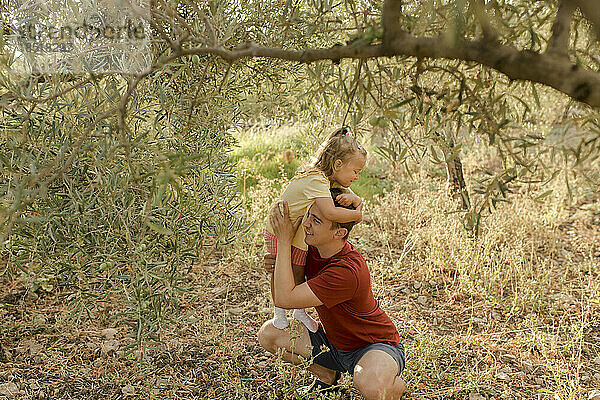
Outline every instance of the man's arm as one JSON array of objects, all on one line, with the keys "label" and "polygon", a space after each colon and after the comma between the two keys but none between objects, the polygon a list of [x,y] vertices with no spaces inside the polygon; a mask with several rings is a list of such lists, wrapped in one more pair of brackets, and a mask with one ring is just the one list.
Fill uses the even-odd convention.
[{"label": "man's arm", "polygon": [[275,291],[276,295],[275,306],[286,309],[298,309],[319,306],[323,304],[312,291],[306,282],[294,287],[289,293],[281,295],[281,299],[278,298],[277,291],[277,283],[275,283],[276,290]]},{"label": "man's arm", "polygon": [[299,285],[295,284],[292,270],[291,259],[291,243],[297,229],[301,221],[301,216],[293,225],[289,219],[289,208],[286,201],[284,203],[284,213],[282,216],[277,203],[272,210],[269,217],[274,233],[277,238],[277,256],[275,262],[274,281],[275,305],[285,309],[313,307],[323,304],[312,291],[306,282]]}]

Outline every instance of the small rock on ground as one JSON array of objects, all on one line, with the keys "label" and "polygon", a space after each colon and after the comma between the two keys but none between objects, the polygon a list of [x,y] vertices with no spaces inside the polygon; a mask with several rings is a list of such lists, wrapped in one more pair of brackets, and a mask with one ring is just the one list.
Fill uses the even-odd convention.
[{"label": "small rock on ground", "polygon": [[498,372],[495,376],[497,379],[505,381],[511,380],[510,379],[509,375],[504,372]]},{"label": "small rock on ground", "polygon": [[19,393],[19,389],[17,385],[15,383],[11,382],[8,382],[0,384],[0,395],[6,396],[9,397],[13,397],[17,394]]},{"label": "small rock on ground", "polygon": [[119,349],[119,341],[112,339],[113,340],[108,340],[103,342],[101,345],[101,350],[103,354],[109,355],[115,352]]},{"label": "small rock on ground", "polygon": [[593,390],[589,392],[588,396],[588,400],[600,400],[600,390]]},{"label": "small rock on ground", "polygon": [[484,396],[480,394],[475,392],[471,392],[470,394],[469,392],[469,400],[486,400]]},{"label": "small rock on ground", "polygon": [[136,394],[136,390],[135,387],[130,384],[128,384],[122,388],[121,391],[125,396],[133,396]]},{"label": "small rock on ground", "polygon": [[107,328],[102,330],[101,334],[108,340],[114,339],[117,333],[117,330],[113,328]]}]

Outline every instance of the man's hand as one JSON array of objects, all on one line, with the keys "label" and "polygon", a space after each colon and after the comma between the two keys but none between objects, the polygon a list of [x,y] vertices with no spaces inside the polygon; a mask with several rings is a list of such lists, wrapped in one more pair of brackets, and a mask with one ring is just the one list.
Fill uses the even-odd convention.
[{"label": "man's hand", "polygon": [[349,206],[351,205],[357,208],[362,204],[362,199],[355,194],[353,193],[342,193],[342,194],[337,195],[336,200],[340,205],[345,206]]},{"label": "man's hand", "polygon": [[363,206],[362,203],[356,208],[355,212],[356,211],[358,216],[357,217],[355,220],[356,223],[360,223],[362,220],[362,210]]},{"label": "man's hand", "polygon": [[277,240],[283,244],[291,244],[291,243],[302,220],[302,216],[298,217],[294,223],[291,222],[289,216],[289,208],[288,204],[285,200],[283,203],[283,216],[279,208],[280,202],[276,203],[269,215],[270,224],[274,232],[273,233]]},{"label": "man's hand", "polygon": [[276,254],[269,253],[265,253],[263,257],[263,266],[265,270],[265,272],[269,274],[274,273],[276,257]]}]

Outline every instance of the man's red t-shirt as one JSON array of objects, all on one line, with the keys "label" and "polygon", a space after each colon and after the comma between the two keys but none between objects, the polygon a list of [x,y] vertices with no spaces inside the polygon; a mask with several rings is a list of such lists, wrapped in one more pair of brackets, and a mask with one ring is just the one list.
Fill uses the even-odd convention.
[{"label": "man's red t-shirt", "polygon": [[330,258],[324,259],[320,257],[316,248],[309,245],[306,267],[307,284],[323,304],[316,309],[329,341],[339,350],[354,350],[371,343],[384,342],[396,346],[399,342],[399,334],[392,321],[379,305],[372,292],[369,270],[363,257],[350,243],[346,243],[342,250]]}]

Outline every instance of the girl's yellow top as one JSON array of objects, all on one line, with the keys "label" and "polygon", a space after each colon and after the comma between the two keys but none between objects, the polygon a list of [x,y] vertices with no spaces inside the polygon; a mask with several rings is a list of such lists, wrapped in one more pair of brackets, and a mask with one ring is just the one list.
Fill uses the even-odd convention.
[{"label": "girl's yellow top", "polygon": [[[299,216],[303,216],[303,223],[307,215],[308,211],[310,207],[314,202],[316,198],[323,197],[332,197],[329,190],[332,186],[329,180],[322,171],[315,168],[302,171],[297,173],[290,181],[284,190],[279,201],[287,201],[289,208],[291,221],[294,222]],[[292,242],[293,246],[303,250],[307,250],[307,246],[305,242],[305,233],[303,228],[299,227]],[[266,230],[273,234],[272,228],[267,218]]]}]

